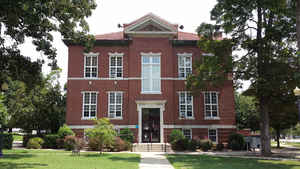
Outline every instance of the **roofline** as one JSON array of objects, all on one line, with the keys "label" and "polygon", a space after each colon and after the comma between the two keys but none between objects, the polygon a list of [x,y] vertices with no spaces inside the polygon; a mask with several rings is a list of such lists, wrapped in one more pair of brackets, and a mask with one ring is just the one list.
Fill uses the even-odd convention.
[{"label": "roofline", "polygon": [[[126,39],[124,40],[95,40],[94,45],[97,46],[128,46],[131,41],[132,40]],[[80,43],[76,43],[70,40],[68,40],[64,39],[63,42],[68,46],[74,46],[79,45],[77,46],[82,46],[84,45]]]},{"label": "roofline", "polygon": [[198,40],[170,40],[173,46],[197,46],[198,44],[198,42],[197,44]]}]

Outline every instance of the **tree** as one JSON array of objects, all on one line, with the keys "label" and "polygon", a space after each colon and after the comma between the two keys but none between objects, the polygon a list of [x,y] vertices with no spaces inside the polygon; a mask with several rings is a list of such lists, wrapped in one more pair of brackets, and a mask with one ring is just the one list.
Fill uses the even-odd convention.
[{"label": "tree", "polygon": [[[214,54],[215,58],[226,58],[226,52],[222,53],[217,53],[216,49],[213,44],[217,43],[221,43],[225,51],[230,49],[235,51],[243,49],[247,54],[235,58],[233,71],[235,80],[250,80],[253,91],[253,96],[257,97],[258,107],[258,111],[260,115],[260,119],[261,143],[262,141],[261,151],[262,155],[267,156],[271,155],[270,137],[269,128],[270,124],[270,120],[269,116],[271,103],[269,98],[273,97],[274,87],[279,83],[286,83],[283,81],[276,82],[272,79],[278,75],[276,73],[286,69],[280,65],[280,69],[273,65],[280,64],[284,64],[294,71],[281,75],[299,82],[299,74],[296,70],[298,69],[296,54],[296,50],[292,44],[295,40],[296,28],[295,2],[288,5],[282,0],[218,0],[218,2],[211,12],[211,18],[216,21],[217,26],[209,26],[205,28],[205,24],[200,26],[199,34],[209,34],[205,30],[213,28],[215,31],[222,30],[232,38],[230,43],[227,38],[222,41],[215,40],[210,36],[212,38],[206,38],[206,36],[201,36],[200,45],[204,50],[211,49],[207,52]],[[218,78],[210,79],[204,76],[204,78],[198,79],[196,77],[190,78],[191,82],[189,83],[192,89],[197,87],[197,81],[202,81],[206,80],[207,84],[212,84],[206,79],[213,80]],[[212,71],[209,75],[225,77],[230,72],[224,71]],[[219,66],[226,68],[225,62]],[[206,65],[206,67],[213,68],[213,65]]]},{"label": "tree", "polygon": [[241,94],[237,93],[235,93],[235,102],[236,120],[236,124],[238,129],[244,129],[249,128],[253,131],[255,131],[259,130],[259,126],[256,124],[259,124],[259,116],[256,105],[257,103],[255,100],[255,98],[250,96],[245,96]]},{"label": "tree", "polygon": [[[4,100],[4,96],[1,92],[0,95],[0,124],[3,125],[5,125],[7,122],[7,117],[8,117],[7,113],[7,109],[3,102]],[[2,129],[3,126],[1,126]]]},{"label": "tree", "polygon": [[102,118],[98,120],[95,120],[96,125],[95,126],[93,129],[88,129],[86,132],[89,139],[94,139],[98,142],[100,153],[101,154],[102,154],[103,148],[110,146],[114,141],[116,134],[114,127],[110,122],[108,118]]},{"label": "tree", "polygon": [[[26,37],[32,39],[37,51],[40,51],[52,61],[50,65],[55,70],[57,66],[56,61],[56,49],[52,46],[53,38],[52,32],[59,32],[64,39],[68,39],[85,46],[87,50],[91,49],[94,38],[92,35],[87,35],[89,28],[85,19],[91,15],[93,10],[96,8],[96,4],[94,0],[46,0],[29,0],[25,1],[21,0],[2,0],[0,3],[0,71],[0,84],[2,84],[9,75],[14,80],[25,80],[27,76],[29,76],[33,73],[32,77],[39,76],[40,70],[40,65],[44,61],[32,62],[25,56],[21,55],[17,45],[24,43]],[[11,76],[14,74],[19,76]]]}]

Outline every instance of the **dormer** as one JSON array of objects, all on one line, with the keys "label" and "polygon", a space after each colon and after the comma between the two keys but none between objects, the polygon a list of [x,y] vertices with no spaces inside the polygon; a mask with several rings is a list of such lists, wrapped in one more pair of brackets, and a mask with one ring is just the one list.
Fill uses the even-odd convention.
[{"label": "dormer", "polygon": [[123,24],[124,29],[123,34],[124,32],[124,37],[168,37],[172,39],[177,38],[178,34],[178,25],[169,23],[169,22],[151,13],[148,14],[128,24]]}]

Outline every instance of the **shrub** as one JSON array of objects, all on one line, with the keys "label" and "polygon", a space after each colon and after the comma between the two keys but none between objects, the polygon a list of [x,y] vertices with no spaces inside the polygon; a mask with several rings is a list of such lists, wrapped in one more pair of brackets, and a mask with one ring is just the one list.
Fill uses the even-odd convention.
[{"label": "shrub", "polygon": [[190,141],[189,139],[187,150],[194,151],[196,151],[198,143],[196,140],[192,139]]},{"label": "shrub", "polygon": [[119,137],[115,137],[114,144],[112,146],[113,151],[122,151],[126,150],[126,144],[124,140],[123,140]]},{"label": "shrub", "polygon": [[79,140],[81,139],[74,136],[69,136],[71,135],[67,136],[66,136],[64,140],[64,148],[67,150],[74,150],[75,148],[80,149],[82,148],[82,145],[81,145],[83,141]]},{"label": "shrub", "polygon": [[58,148],[57,142],[57,138],[58,139],[60,138],[58,134],[47,134],[49,135],[45,135],[44,138],[44,144],[42,145],[44,149],[45,148],[51,148],[55,149]]},{"label": "shrub", "polygon": [[200,140],[200,146],[203,152],[204,150],[205,152],[211,149],[212,148],[212,144],[211,140],[207,139],[203,139],[205,140]]},{"label": "shrub", "polygon": [[128,128],[126,128],[121,130],[120,131],[120,135],[119,135],[122,140],[128,142],[133,143],[134,141],[134,135],[132,131]]},{"label": "shrub", "polygon": [[41,148],[43,143],[44,143],[44,140],[42,138],[38,137],[36,137],[29,139],[29,140],[26,147],[29,149],[40,149]]},{"label": "shrub", "polygon": [[130,151],[128,150],[132,151],[132,143],[128,142],[125,141],[125,150]]},{"label": "shrub", "polygon": [[224,145],[222,143],[218,143],[216,146],[216,150],[218,151],[222,151],[224,149]]},{"label": "shrub", "polygon": [[69,128],[65,123],[64,125],[60,127],[57,134],[59,135],[59,137],[64,139],[66,136],[75,136],[75,133],[70,129],[72,128]]},{"label": "shrub", "polygon": [[188,149],[189,144],[189,140],[185,138],[184,139],[180,139],[174,142],[174,141],[171,143],[172,149],[178,151],[184,151]]},{"label": "shrub", "polygon": [[228,142],[228,147],[233,150],[242,150],[245,146],[245,141],[243,135],[242,135],[238,133],[233,133],[229,135]]},{"label": "shrub", "polygon": [[27,134],[29,135],[24,135],[23,138],[23,144],[22,142],[24,148],[25,147],[26,147],[29,140],[32,138],[39,137],[36,135]]},{"label": "shrub", "polygon": [[3,133],[3,148],[6,149],[12,149],[13,141],[13,135],[10,133]]},{"label": "shrub", "polygon": [[172,130],[172,131],[170,135],[170,142],[172,145],[172,141],[174,143],[178,141],[178,140],[182,140],[186,138],[185,137],[182,132],[181,130],[176,129]]},{"label": "shrub", "polygon": [[64,139],[60,138],[56,139],[56,144],[58,149],[60,149],[64,148]]},{"label": "shrub", "polygon": [[100,150],[99,147],[100,144],[98,140],[94,138],[89,138],[88,141],[88,149],[94,151],[99,151]]}]

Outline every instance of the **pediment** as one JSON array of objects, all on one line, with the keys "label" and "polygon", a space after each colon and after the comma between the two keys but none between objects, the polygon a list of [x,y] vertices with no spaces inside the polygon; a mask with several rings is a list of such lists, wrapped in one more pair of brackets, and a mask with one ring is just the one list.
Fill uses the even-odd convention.
[{"label": "pediment", "polygon": [[166,21],[152,14],[149,14],[141,18],[126,26],[124,29],[125,34],[168,34],[176,34],[177,32],[177,26],[169,23]]}]

